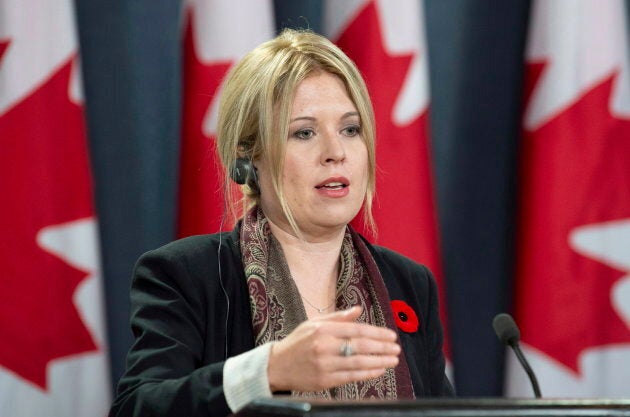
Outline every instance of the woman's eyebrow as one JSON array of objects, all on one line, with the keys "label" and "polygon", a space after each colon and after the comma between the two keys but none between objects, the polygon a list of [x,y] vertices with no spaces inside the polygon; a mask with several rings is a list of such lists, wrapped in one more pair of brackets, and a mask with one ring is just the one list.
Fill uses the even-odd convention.
[{"label": "woman's eyebrow", "polygon": [[[318,120],[314,117],[308,116],[300,116],[290,120],[290,123],[301,120],[314,121]],[[342,115],[341,120],[356,116],[356,117],[360,116],[358,112],[347,112]]]},{"label": "woman's eyebrow", "polygon": [[344,114],[341,118],[342,119],[348,118],[350,117],[359,116],[359,113],[355,111],[353,112],[348,112]]},{"label": "woman's eyebrow", "polygon": [[296,121],[301,120],[316,121],[316,119],[315,117],[305,116],[301,116],[290,120],[290,123],[292,123]]}]

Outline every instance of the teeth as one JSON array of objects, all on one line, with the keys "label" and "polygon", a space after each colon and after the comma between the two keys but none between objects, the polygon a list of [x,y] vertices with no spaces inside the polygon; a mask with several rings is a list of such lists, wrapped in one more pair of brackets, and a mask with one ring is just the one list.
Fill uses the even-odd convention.
[{"label": "teeth", "polygon": [[347,185],[343,183],[339,182],[331,182],[315,187],[318,188],[324,188],[337,189],[346,187]]}]

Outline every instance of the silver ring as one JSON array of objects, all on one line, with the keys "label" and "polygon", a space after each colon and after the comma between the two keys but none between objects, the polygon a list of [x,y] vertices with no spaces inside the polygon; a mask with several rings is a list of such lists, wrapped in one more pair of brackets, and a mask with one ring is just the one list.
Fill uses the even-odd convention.
[{"label": "silver ring", "polygon": [[350,340],[346,339],[340,348],[340,352],[341,356],[346,357],[348,357],[354,355],[354,351],[350,345]]}]

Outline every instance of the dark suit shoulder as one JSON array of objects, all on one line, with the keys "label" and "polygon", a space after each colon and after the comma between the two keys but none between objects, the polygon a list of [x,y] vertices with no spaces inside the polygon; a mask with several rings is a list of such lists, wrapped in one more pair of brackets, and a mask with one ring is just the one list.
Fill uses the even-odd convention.
[{"label": "dark suit shoulder", "polygon": [[420,277],[429,280],[433,279],[430,271],[426,266],[415,261],[403,255],[388,248],[376,245],[370,245],[371,248],[376,260],[380,267],[385,266],[394,270],[397,275],[403,278],[416,280]]},{"label": "dark suit shoulder", "polygon": [[173,241],[158,248],[147,252],[144,256],[158,257],[168,259],[187,259],[191,260],[210,255],[215,258],[219,247],[223,250],[232,251],[237,248],[237,242],[234,242],[233,236],[231,232],[222,232],[224,233],[197,235],[188,237]]},{"label": "dark suit shoulder", "polygon": [[[221,297],[224,291],[219,287],[224,286],[230,287],[241,287],[243,270],[238,241],[234,240],[235,232],[218,234],[198,235],[177,240],[143,254],[138,260],[134,269],[134,282],[142,282],[147,281],[167,283],[192,297],[206,293],[211,301],[214,297],[216,291]],[[132,285],[136,288],[144,288],[140,285]]]},{"label": "dark suit shoulder", "polygon": [[392,299],[398,299],[405,300],[424,315],[429,313],[429,309],[437,302],[436,294],[437,288],[434,277],[428,268],[403,255],[392,250],[384,247],[373,245],[372,250],[373,255]]}]

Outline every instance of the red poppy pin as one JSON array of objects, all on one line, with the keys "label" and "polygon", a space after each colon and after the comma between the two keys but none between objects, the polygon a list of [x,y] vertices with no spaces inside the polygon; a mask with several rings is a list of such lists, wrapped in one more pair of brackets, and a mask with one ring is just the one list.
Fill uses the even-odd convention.
[{"label": "red poppy pin", "polygon": [[391,300],[391,306],[393,311],[396,324],[399,329],[407,333],[412,333],[417,331],[420,323],[417,315],[413,309],[405,302],[401,300]]}]

